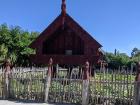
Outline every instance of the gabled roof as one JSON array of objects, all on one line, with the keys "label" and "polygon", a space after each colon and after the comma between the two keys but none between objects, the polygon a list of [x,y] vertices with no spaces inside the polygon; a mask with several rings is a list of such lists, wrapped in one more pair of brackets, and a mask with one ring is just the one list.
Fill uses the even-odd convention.
[{"label": "gabled roof", "polygon": [[[88,42],[91,46],[94,45],[92,46],[97,46],[99,48],[103,46],[98,42],[87,32],[73,19],[67,14],[66,13],[65,20],[65,24],[67,24],[76,34],[77,35],[85,42]],[[61,13],[45,30],[38,36],[36,40],[33,41],[30,45],[31,48],[37,48],[35,47],[42,44],[42,42],[43,42],[55,32],[58,28],[62,26],[62,21],[63,17]]]}]

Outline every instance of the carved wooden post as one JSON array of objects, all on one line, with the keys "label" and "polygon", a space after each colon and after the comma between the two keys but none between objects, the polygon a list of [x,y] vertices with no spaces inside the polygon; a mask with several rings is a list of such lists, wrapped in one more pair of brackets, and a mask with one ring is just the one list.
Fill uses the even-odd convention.
[{"label": "carved wooden post", "polygon": [[52,66],[53,62],[52,58],[50,58],[49,62],[47,75],[46,79],[45,88],[45,102],[48,103],[48,100],[49,90],[51,83],[52,70]]},{"label": "carved wooden post", "polygon": [[83,82],[82,95],[82,105],[88,105],[89,99],[89,64],[88,60],[85,64],[85,65],[83,73]]},{"label": "carved wooden post", "polygon": [[140,105],[140,62],[138,62],[137,67],[137,73],[135,81],[135,85],[134,90],[135,88],[134,93],[134,98],[133,105]]},{"label": "carved wooden post", "polygon": [[5,79],[4,84],[4,99],[8,99],[10,94],[10,77],[9,79],[11,72],[11,65],[9,60],[6,60],[5,64],[4,67],[5,65],[4,76],[4,81]]}]

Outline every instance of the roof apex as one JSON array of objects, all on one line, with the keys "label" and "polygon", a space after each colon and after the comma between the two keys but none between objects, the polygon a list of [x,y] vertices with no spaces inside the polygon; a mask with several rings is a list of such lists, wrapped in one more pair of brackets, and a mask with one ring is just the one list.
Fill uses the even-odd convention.
[{"label": "roof apex", "polygon": [[[32,48],[36,48],[40,43],[41,45],[42,41],[46,40],[46,38],[52,35],[57,29],[63,25],[62,23],[63,19],[63,15],[61,14],[45,29],[39,36],[38,36],[36,40],[31,43],[30,46]],[[87,39],[87,40],[91,42],[93,46],[95,43],[98,47],[102,47],[102,45],[98,42],[86,31],[71,17],[67,14],[66,13],[65,19],[65,23],[78,35],[82,38],[83,36],[85,37],[82,39],[86,40]],[[86,39],[83,39],[85,38],[86,38]]]}]

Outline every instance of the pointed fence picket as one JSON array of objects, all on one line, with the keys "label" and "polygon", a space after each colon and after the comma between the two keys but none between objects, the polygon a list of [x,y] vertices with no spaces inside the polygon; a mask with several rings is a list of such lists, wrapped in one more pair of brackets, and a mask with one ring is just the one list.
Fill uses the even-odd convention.
[{"label": "pointed fence picket", "polygon": [[[120,68],[116,70],[112,70],[107,68],[103,68],[94,70],[94,76],[89,78],[89,88],[88,95],[89,100],[88,104],[97,105],[134,105],[135,97],[137,97],[135,93],[139,91],[134,91],[136,87],[137,82],[135,81],[136,75],[136,71],[134,71],[132,67],[131,69],[121,67]],[[9,97],[7,98],[17,99],[15,100],[21,99],[25,100],[44,101],[45,95],[45,86],[48,68],[47,67],[43,68],[32,67],[28,68],[16,67],[17,68],[13,68],[11,73],[9,77]],[[83,68],[81,67],[66,68],[62,68],[57,65],[56,68],[56,73],[52,74],[50,86],[48,96],[48,102],[57,103],[77,103],[81,104],[82,102],[83,77]],[[3,99],[5,96],[5,91],[4,93],[5,85],[5,78],[4,69],[0,67],[0,99]]]}]

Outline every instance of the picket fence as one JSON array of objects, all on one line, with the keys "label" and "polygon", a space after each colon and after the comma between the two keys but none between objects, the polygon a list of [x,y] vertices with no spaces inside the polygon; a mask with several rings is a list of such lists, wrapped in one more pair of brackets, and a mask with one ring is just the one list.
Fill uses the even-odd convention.
[{"label": "picket fence", "polygon": [[[140,88],[138,79],[136,80],[137,76],[138,78],[138,73],[131,68],[132,69],[123,68],[123,67],[116,70],[112,70],[107,68],[94,69],[94,76],[90,76],[87,81],[87,79],[84,79],[84,75],[83,68],[81,67],[66,68],[62,68],[57,65],[56,68],[56,73],[51,73],[51,76],[48,72],[49,67],[43,68],[36,67],[26,68],[19,67],[13,68],[12,69],[9,73],[6,73],[4,68],[0,68],[0,99],[5,99],[26,100],[30,100],[40,102],[61,103],[68,103],[81,104],[86,105],[84,104],[95,105],[140,105],[139,100],[139,92]],[[89,74],[91,74],[90,71]]]}]

